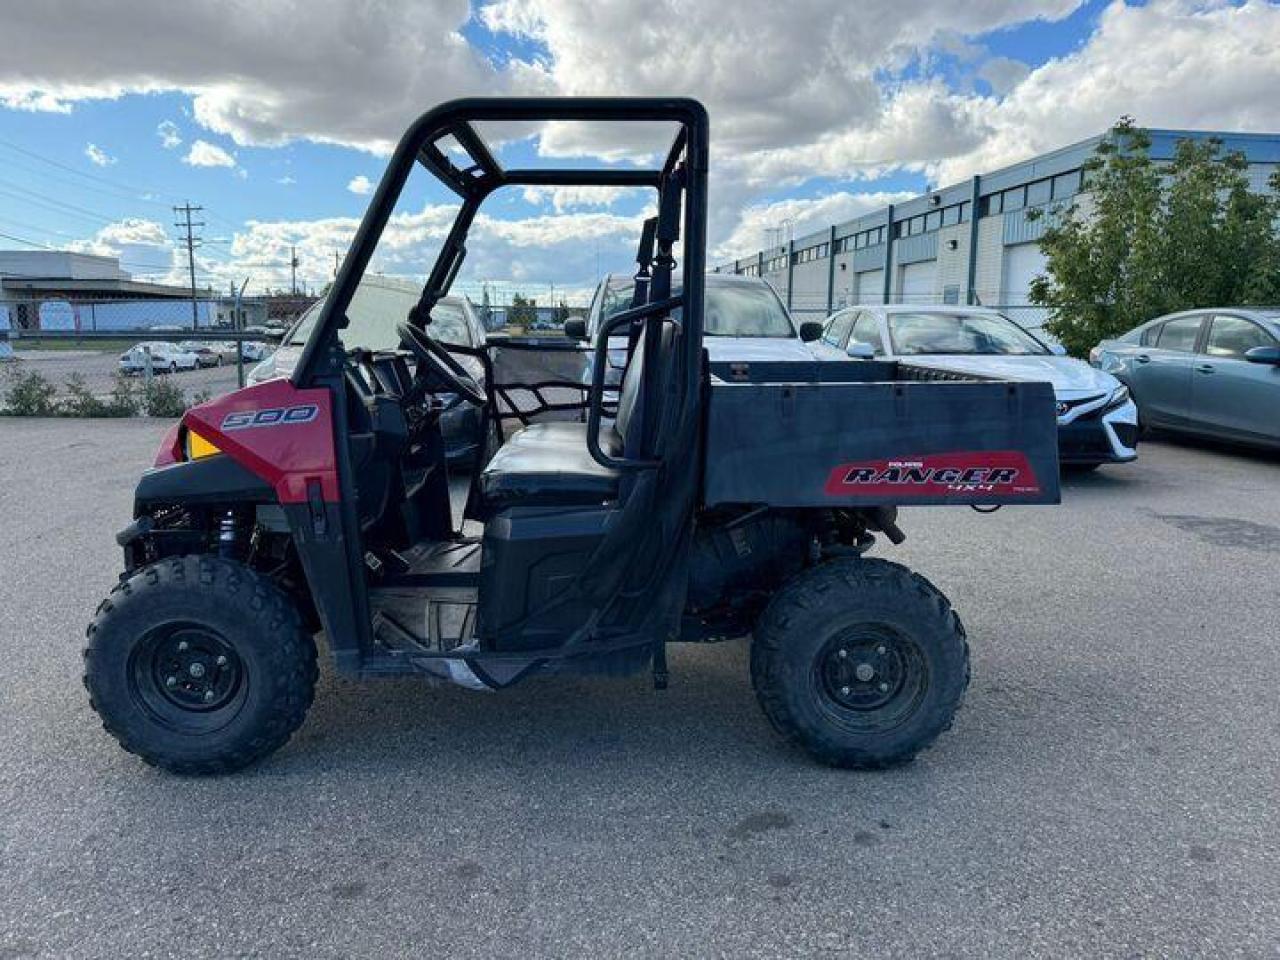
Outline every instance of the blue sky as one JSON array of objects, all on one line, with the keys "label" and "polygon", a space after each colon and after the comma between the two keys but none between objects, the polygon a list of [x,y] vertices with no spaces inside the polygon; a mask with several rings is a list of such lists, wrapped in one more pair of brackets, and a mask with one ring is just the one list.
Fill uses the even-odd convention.
[{"label": "blue sky", "polygon": [[[928,0],[822,3],[787,10],[748,0],[738,13],[653,19],[647,4],[623,0],[602,7],[584,0],[497,0],[488,4],[391,2],[371,15],[335,0],[316,0],[313,18],[301,25],[285,6],[227,18],[216,0],[194,6],[201,43],[167,54],[164,5],[148,20],[148,0],[115,17],[83,0],[83,17],[23,9],[7,19],[10,50],[0,68],[0,247],[67,247],[117,253],[135,275],[176,276],[172,205],[186,201],[204,206],[201,275],[212,284],[251,274],[257,286],[281,282],[290,244],[300,247],[304,280],[321,285],[369,199],[363,185],[381,176],[386,148],[414,113],[449,95],[496,93],[682,93],[702,97],[714,117],[712,257],[751,254],[778,222],[813,230],[906,195],[1096,133],[1125,112],[1150,125],[1280,129],[1275,100],[1280,10],[1274,3],[1155,0],[1151,3],[989,0],[970,8]],[[496,245],[472,279],[589,289],[597,266],[625,268],[643,196],[599,199],[512,194],[493,204],[483,235]],[[503,147],[506,163],[551,162],[552,153],[595,164],[614,145],[563,129]]]}]

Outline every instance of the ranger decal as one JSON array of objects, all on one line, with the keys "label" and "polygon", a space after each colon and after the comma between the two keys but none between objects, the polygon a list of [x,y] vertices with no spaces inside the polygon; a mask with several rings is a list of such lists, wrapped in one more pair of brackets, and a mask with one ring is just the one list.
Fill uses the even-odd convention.
[{"label": "ranger decal", "polygon": [[849,463],[838,466],[831,471],[824,490],[830,496],[890,495],[896,500],[956,493],[990,492],[1005,495],[1033,495],[1041,492],[1040,484],[1026,457],[1018,451],[960,452]]}]

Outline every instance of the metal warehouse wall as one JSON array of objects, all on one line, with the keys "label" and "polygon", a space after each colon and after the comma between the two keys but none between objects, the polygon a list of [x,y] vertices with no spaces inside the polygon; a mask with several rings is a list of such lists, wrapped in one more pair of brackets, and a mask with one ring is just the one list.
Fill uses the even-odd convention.
[{"label": "metal warehouse wall", "polygon": [[[1073,202],[1087,217],[1092,199],[1082,190],[1081,169],[1103,139],[1099,136],[804,236],[721,266],[715,271],[764,276],[802,319],[822,318],[837,308],[856,303],[900,302],[938,304],[977,304],[999,307],[1027,327],[1038,328],[1045,320],[1044,311],[1029,304],[1029,282],[1045,268],[1038,243],[1056,208]],[[1240,150],[1248,159],[1250,184],[1255,191],[1267,189],[1269,176],[1280,166],[1280,134],[1249,134],[1152,129],[1152,157],[1158,161],[1170,159],[1179,140],[1219,138],[1227,150]],[[1043,212],[1038,219],[1027,217],[1031,209]]]}]

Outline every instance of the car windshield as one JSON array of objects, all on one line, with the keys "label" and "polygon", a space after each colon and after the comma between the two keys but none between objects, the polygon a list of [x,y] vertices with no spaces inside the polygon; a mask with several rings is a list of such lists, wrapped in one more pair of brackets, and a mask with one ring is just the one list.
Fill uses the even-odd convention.
[{"label": "car windshield", "polygon": [[[398,349],[399,341],[396,326],[407,319],[409,312],[418,302],[421,287],[409,281],[373,275],[364,277],[353,296],[347,311],[349,324],[339,332],[341,341],[349,347],[355,345],[374,351]],[[459,298],[449,297],[441,300],[433,310],[429,334],[440,342],[470,345],[463,306]],[[323,298],[304,313],[289,338],[289,344],[304,345],[319,317],[324,302]]]},{"label": "car windshield", "polygon": [[1004,317],[998,314],[969,314],[934,312],[890,313],[888,317],[889,331],[896,355],[1042,355],[1050,352],[1041,342]]},{"label": "car windshield", "polygon": [[[709,277],[705,289],[704,336],[735,337],[795,338],[797,334],[779,298],[767,284],[743,282],[717,283]],[[633,281],[620,282],[611,280],[606,284],[601,311],[602,318],[607,319],[630,307],[634,289]],[[678,286],[672,294],[680,294]]]}]

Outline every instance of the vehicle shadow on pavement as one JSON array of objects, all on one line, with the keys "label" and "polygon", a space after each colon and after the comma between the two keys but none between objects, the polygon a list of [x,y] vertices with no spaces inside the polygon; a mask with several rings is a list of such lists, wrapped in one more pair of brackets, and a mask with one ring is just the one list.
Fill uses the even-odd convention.
[{"label": "vehicle shadow on pavement", "polygon": [[[1280,451],[1210,438],[1162,432],[1157,432],[1150,438],[1144,441],[1143,445],[1160,445],[1207,453],[1229,458],[1243,464],[1254,463],[1280,467]],[[1141,461],[1141,446],[1139,452],[1139,464]]]}]

